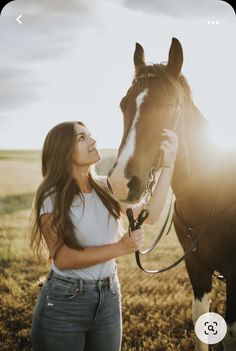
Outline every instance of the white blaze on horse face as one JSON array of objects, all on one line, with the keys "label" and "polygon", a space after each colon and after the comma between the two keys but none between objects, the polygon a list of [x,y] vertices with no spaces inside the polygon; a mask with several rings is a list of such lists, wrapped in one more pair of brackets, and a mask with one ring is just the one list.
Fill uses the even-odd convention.
[{"label": "white blaze on horse face", "polygon": [[[202,298],[201,300],[197,299],[193,299],[192,311],[193,319],[194,324],[195,324],[198,318],[203,314],[209,312],[210,300],[210,293],[205,293]],[[197,338],[197,336],[195,336],[195,347],[196,351],[208,351],[208,345],[204,343]]]},{"label": "white blaze on horse face", "polygon": [[134,153],[136,140],[136,131],[135,127],[138,120],[140,116],[140,109],[143,102],[148,93],[148,89],[146,87],[136,98],[136,111],[135,116],[125,143],[117,160],[117,164],[113,171],[112,175],[109,178],[109,182],[112,187],[114,195],[120,200],[127,200],[129,188],[128,190],[127,184],[129,180],[125,178],[124,171],[127,164],[130,159]]}]

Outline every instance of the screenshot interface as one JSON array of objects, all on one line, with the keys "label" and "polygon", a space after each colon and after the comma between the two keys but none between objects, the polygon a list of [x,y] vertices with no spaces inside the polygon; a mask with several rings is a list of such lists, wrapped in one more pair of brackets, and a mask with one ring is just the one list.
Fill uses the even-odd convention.
[{"label": "screenshot interface", "polygon": [[[84,139],[78,144],[97,173],[105,178],[110,174],[110,183],[115,201],[125,204],[130,201],[134,205],[145,198],[146,189],[157,203],[156,207],[149,202],[150,217],[155,214],[164,196],[165,178],[169,181],[168,194],[161,213],[154,223],[144,221],[141,229],[145,232],[142,250],[147,250],[157,241],[157,247],[146,255],[140,255],[145,272],[137,266],[135,251],[127,255],[103,259],[108,261],[116,258],[121,291],[122,327],[121,345],[123,351],[139,350],[174,351],[236,350],[236,140],[236,106],[235,91],[236,33],[235,10],[229,2],[217,0],[17,0],[0,2],[0,268],[0,347],[2,351],[35,350],[35,330],[40,331],[39,336],[44,350],[78,350],[66,342],[68,333],[80,333],[78,326],[71,326],[70,312],[65,316],[65,325],[59,324],[57,345],[49,342],[52,329],[48,323],[48,334],[42,333],[44,320],[62,318],[58,311],[65,307],[59,297],[51,300],[52,287],[46,293],[45,282],[38,286],[37,281],[56,265],[52,261],[46,265],[38,262],[30,247],[30,219],[36,193],[45,178],[41,161],[44,142],[50,130],[62,122],[81,121],[85,127]],[[171,167],[167,155],[162,167],[153,162],[159,157],[155,150],[159,150],[163,129],[168,129],[162,152],[168,154],[175,135],[179,143],[174,168]],[[80,324],[79,312],[75,313],[79,299],[85,298],[76,290],[67,302]],[[120,350],[115,344],[116,334],[114,330],[107,350]],[[36,305],[40,318],[32,334],[32,323]],[[128,231],[129,223],[124,210],[121,220],[124,232]],[[93,314],[99,316],[105,299],[100,293],[99,304]],[[153,183],[161,184],[157,197],[149,176],[155,174]],[[97,208],[90,219],[103,223]],[[57,148],[61,150],[68,137],[63,134]],[[40,305],[44,293],[49,299],[47,305]],[[100,263],[90,264],[91,271],[96,270]],[[74,267],[79,280],[83,270]],[[164,234],[160,240],[156,239],[162,227]],[[95,144],[100,156],[93,156]],[[57,161],[58,173],[64,161]],[[109,239],[93,246],[114,242]],[[91,279],[107,278],[105,274]],[[115,317],[106,323],[110,327]],[[153,274],[166,268],[165,272]]]}]

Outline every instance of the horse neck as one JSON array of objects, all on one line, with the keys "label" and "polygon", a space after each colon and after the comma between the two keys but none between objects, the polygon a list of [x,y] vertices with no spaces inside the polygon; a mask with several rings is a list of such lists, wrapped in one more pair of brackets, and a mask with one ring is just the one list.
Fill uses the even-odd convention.
[{"label": "horse neck", "polygon": [[[191,103],[183,111],[182,119],[179,123],[177,130],[179,142],[179,148],[176,161],[176,171],[174,176],[181,176],[181,180],[187,183],[200,179],[205,176],[206,168],[209,169],[209,165],[211,164],[216,166],[216,158],[215,147],[209,142],[208,133],[208,123],[193,103]],[[189,162],[189,172],[187,169],[188,160]]]},{"label": "horse neck", "polygon": [[[191,103],[182,116],[183,120],[183,136],[185,140],[185,147],[181,136],[181,132],[178,132],[179,140],[179,149],[176,160],[175,168],[172,181],[172,188],[175,194],[177,202],[183,207],[188,218],[190,214],[194,224],[204,219],[209,208],[215,200],[220,173],[219,168],[219,160],[217,157],[214,147],[210,143],[207,136],[207,122],[193,103]],[[189,162],[189,170],[187,164],[188,166],[187,158]]]}]

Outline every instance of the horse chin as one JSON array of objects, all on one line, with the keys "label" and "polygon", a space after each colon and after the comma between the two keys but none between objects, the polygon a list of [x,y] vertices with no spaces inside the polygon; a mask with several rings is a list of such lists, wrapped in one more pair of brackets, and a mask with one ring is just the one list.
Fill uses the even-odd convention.
[{"label": "horse chin", "polygon": [[113,192],[113,195],[117,198],[119,202],[127,204],[134,204],[140,201],[143,193],[138,193],[135,191],[131,190],[129,190],[128,194],[125,198],[121,196],[117,196],[120,195],[116,193],[115,195]]},{"label": "horse chin", "polygon": [[126,204],[135,204],[141,200],[141,197],[138,198],[137,196],[134,197],[133,195],[129,193],[127,198],[125,199],[119,199],[119,202]]},{"label": "horse chin", "polygon": [[142,192],[140,195],[131,191],[129,191],[128,198],[127,196],[126,203],[130,203],[131,204],[139,202],[141,198]]}]

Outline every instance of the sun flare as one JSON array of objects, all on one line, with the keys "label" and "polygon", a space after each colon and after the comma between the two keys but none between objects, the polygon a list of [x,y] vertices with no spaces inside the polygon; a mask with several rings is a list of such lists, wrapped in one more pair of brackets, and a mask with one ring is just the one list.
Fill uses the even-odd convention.
[{"label": "sun flare", "polygon": [[231,126],[230,124],[226,125],[222,125],[218,124],[220,125],[209,126],[209,135],[211,142],[221,149],[224,150],[229,150],[236,149],[236,133],[235,126]]}]

